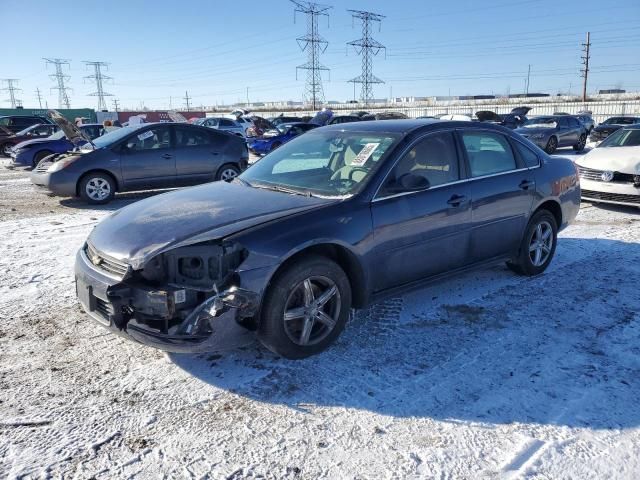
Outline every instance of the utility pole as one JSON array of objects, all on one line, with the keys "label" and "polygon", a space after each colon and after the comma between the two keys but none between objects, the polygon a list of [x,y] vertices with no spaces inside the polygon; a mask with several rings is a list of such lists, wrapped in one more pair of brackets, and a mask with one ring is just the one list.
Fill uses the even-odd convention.
[{"label": "utility pole", "polygon": [[528,96],[529,91],[530,75],[531,69],[531,65],[529,63],[528,67],[528,71],[526,80],[525,95],[527,98]]},{"label": "utility pole", "polygon": [[114,107],[114,111],[117,112],[119,111],[119,100],[115,99],[113,99],[112,102]]},{"label": "utility pole", "polygon": [[2,79],[2,82],[7,85],[2,91],[8,91],[9,95],[9,101],[11,105],[11,108],[15,108],[20,105],[20,101],[16,99],[15,93],[22,90],[16,86],[18,79],[14,79],[8,78],[10,79]]},{"label": "utility pole", "polygon": [[183,99],[185,100],[186,104],[186,110],[189,111],[190,111],[190,98],[187,91],[185,91],[185,96]]},{"label": "utility pole", "polygon": [[373,85],[385,83],[380,79],[372,74],[372,57],[376,55],[382,50],[386,50],[386,47],[371,37],[371,26],[373,22],[378,22],[379,27],[384,16],[379,14],[365,11],[353,10],[348,10],[352,15],[353,19],[359,19],[362,23],[362,38],[348,43],[348,45],[353,46],[357,54],[362,56],[362,71],[361,75],[350,80],[349,82],[358,83],[362,84],[360,99],[366,106],[373,98]]},{"label": "utility pole", "polygon": [[93,67],[95,74],[84,77],[85,78],[96,82],[96,91],[92,93],[88,94],[88,96],[98,96],[98,110],[107,110],[106,102],[104,96],[113,96],[113,94],[105,92],[103,89],[103,80],[112,80],[112,77],[105,75],[101,72],[102,67],[108,68],[108,63],[97,61],[83,61],[87,67]]},{"label": "utility pole", "polygon": [[296,67],[296,81],[298,69],[306,70],[307,72],[305,91],[306,98],[312,105],[313,110],[316,110],[320,104],[324,103],[324,93],[322,85],[322,71],[328,71],[330,70],[319,62],[320,54],[325,52],[329,42],[318,33],[318,18],[321,16],[326,16],[328,21],[329,16],[327,11],[334,7],[307,1],[290,0],[295,5],[294,16],[295,23],[295,13],[302,13],[306,15],[307,19],[307,34],[296,39],[302,51],[307,51],[308,56],[307,63]]},{"label": "utility pole", "polygon": [[590,41],[590,32],[587,32],[586,43],[582,44],[583,48],[584,56],[581,57],[584,67],[582,70],[581,76],[584,78],[583,85],[583,90],[582,99],[584,103],[587,98],[587,85],[589,69],[590,51],[591,42]]},{"label": "utility pole", "polygon": [[71,78],[67,75],[63,74],[62,67],[64,65],[70,66],[69,60],[56,58],[52,59],[44,58],[46,65],[51,64],[55,65],[56,73],[49,76],[51,78],[56,80],[57,86],[52,88],[52,90],[58,90],[58,108],[71,108],[67,91],[72,89],[66,87],[65,82]]},{"label": "utility pole", "polygon": [[249,87],[246,87],[246,105],[248,109],[250,103],[249,98]]},{"label": "utility pole", "polygon": [[39,108],[42,109],[42,97],[39,88],[36,89],[36,94],[39,104]]}]

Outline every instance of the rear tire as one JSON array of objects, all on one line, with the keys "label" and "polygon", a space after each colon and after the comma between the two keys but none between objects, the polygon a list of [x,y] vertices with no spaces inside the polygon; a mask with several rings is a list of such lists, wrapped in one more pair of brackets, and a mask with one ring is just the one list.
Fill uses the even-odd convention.
[{"label": "rear tire", "polygon": [[342,268],[330,259],[320,256],[312,255],[295,262],[282,272],[278,273],[267,291],[261,314],[261,319],[258,330],[258,337],[265,346],[275,353],[289,359],[301,359],[321,352],[336,340],[342,331],[349,317],[352,299],[350,282]]},{"label": "rear tire", "polygon": [[10,150],[14,145],[8,142],[1,145],[0,146],[0,152],[3,156],[8,157],[10,156]]},{"label": "rear tire", "polygon": [[558,142],[556,136],[551,136],[553,137],[550,137],[544,149],[547,154],[551,154],[555,152],[558,146]]},{"label": "rear tire", "polygon": [[218,171],[216,175],[216,180],[223,180],[227,182],[231,181],[240,174],[240,169],[236,166],[232,164],[224,164]]},{"label": "rear tire", "polygon": [[573,150],[579,152],[583,151],[586,145],[587,138],[586,134],[582,134],[579,139],[578,143],[574,145],[573,146]]},{"label": "rear tire", "polygon": [[109,202],[114,198],[116,187],[115,182],[111,176],[107,174],[99,172],[91,173],[91,172],[82,177],[79,183],[79,189],[80,197],[89,204],[105,204]]},{"label": "rear tire", "polygon": [[32,167],[35,169],[42,160],[47,157],[53,154],[53,152],[47,151],[41,151],[43,152],[38,152],[34,157],[32,164]]},{"label": "rear tire", "polygon": [[518,256],[512,260],[507,262],[507,266],[517,274],[527,276],[533,276],[541,274],[548,266],[553,258],[556,249],[558,228],[556,220],[553,214],[547,210],[540,210],[534,214],[530,220],[520,245]]}]

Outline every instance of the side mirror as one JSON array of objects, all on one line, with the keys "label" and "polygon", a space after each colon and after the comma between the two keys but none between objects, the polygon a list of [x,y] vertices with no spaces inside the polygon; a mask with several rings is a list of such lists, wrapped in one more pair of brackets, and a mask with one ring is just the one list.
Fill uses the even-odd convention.
[{"label": "side mirror", "polygon": [[430,183],[425,177],[411,173],[405,173],[396,182],[388,187],[389,190],[395,193],[420,191],[430,189]]}]

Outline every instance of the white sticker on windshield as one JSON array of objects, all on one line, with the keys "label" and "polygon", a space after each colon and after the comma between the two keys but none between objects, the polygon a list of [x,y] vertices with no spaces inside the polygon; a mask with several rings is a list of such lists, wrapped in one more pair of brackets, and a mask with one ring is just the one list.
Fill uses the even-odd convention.
[{"label": "white sticker on windshield", "polygon": [[150,130],[137,135],[137,136],[139,140],[144,141],[144,140],[153,136],[154,136],[154,132]]},{"label": "white sticker on windshield", "polygon": [[361,166],[365,164],[375,150],[379,145],[379,143],[367,143],[353,160],[352,159],[351,165],[356,166]]}]

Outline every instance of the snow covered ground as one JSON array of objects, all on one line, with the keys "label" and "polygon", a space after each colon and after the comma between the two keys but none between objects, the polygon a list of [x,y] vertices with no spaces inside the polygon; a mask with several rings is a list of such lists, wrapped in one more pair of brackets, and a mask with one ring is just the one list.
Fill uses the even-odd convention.
[{"label": "snow covered ground", "polygon": [[554,262],[545,274],[536,278],[517,277],[502,266],[470,273],[380,304],[358,313],[334,347],[322,355],[296,362],[279,359],[256,343],[221,354],[197,356],[166,354],[121,340],[85,318],[75,300],[72,270],[74,255],[93,226],[110,212],[143,195],[123,195],[110,206],[93,209],[74,201],[50,198],[32,189],[24,173],[5,170],[0,159],[0,477],[137,478],[472,478],[640,478],[640,236],[640,210],[584,205],[576,223],[562,233]]}]

